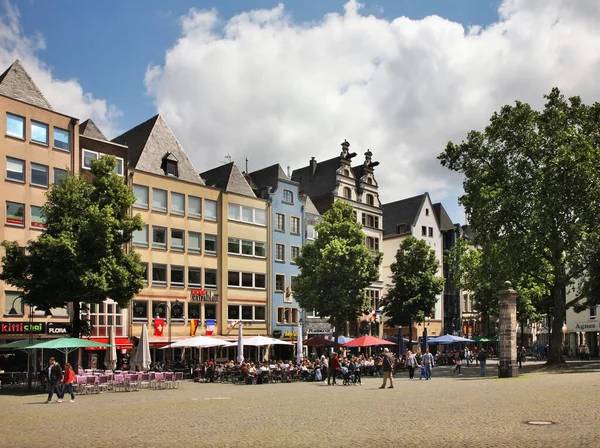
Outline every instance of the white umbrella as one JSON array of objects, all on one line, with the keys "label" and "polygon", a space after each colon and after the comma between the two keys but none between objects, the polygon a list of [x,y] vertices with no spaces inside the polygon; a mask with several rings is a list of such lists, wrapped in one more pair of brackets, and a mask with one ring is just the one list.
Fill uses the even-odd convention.
[{"label": "white umbrella", "polygon": [[237,344],[238,350],[237,360],[240,365],[243,363],[244,359],[243,350],[244,346],[243,335],[243,326],[240,322],[238,329],[238,340]]},{"label": "white umbrella", "polygon": [[104,363],[106,370],[115,370],[117,363],[117,356],[115,340],[115,327],[111,325],[110,330],[108,344],[111,346],[106,349]]},{"label": "white umbrella", "polygon": [[300,324],[298,325],[297,338],[297,347],[296,360],[298,365],[302,364],[303,356],[303,350],[302,329],[302,325]]},{"label": "white umbrella", "polygon": [[248,338],[243,341],[244,345],[249,346],[256,346],[277,345],[293,345],[293,343],[273,338],[262,336],[256,336],[254,337]]},{"label": "white umbrella", "polygon": [[151,358],[149,342],[147,331],[147,324],[143,323],[142,329],[140,337],[137,348],[134,354],[131,364],[135,369],[136,365],[141,371],[145,371],[149,369],[151,361]]},{"label": "white umbrella", "polygon": [[206,348],[213,347],[230,346],[234,346],[235,344],[227,341],[214,338],[206,336],[197,336],[195,337],[189,338],[175,342],[170,345],[162,348],[164,349],[169,348]]}]

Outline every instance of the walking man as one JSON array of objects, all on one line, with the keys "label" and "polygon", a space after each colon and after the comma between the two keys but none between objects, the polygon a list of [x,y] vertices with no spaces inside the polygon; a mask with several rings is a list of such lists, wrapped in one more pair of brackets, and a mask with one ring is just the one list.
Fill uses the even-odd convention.
[{"label": "walking man", "polygon": [[427,348],[422,361],[425,368],[426,376],[426,380],[431,380],[431,375],[433,367],[434,361],[433,355],[430,352],[429,348]]},{"label": "walking man", "polygon": [[382,370],[383,370],[383,384],[378,389],[385,389],[386,384],[389,377],[390,383],[389,388],[393,388],[393,379],[392,372],[394,363],[394,359],[392,353],[390,353],[388,348],[385,348],[384,350]]},{"label": "walking man", "polygon": [[47,404],[51,403],[52,397],[55,392],[57,396],[57,402],[62,403],[61,390],[59,390],[59,384],[62,378],[63,373],[61,368],[59,364],[55,362],[55,358],[51,357],[49,360],[48,373],[48,389],[49,391],[46,403]]},{"label": "walking man", "polygon": [[485,349],[481,348],[477,356],[478,359],[480,364],[480,376],[483,377],[485,376],[485,371],[487,355]]}]

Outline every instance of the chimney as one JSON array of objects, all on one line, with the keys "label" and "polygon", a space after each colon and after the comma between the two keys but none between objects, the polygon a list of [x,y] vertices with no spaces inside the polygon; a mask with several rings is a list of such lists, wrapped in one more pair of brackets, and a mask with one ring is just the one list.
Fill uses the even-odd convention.
[{"label": "chimney", "polygon": [[290,178],[291,178],[290,166],[287,166],[287,177]]},{"label": "chimney", "polygon": [[317,162],[315,158],[316,157],[311,157],[311,159],[309,163],[310,170],[309,171],[311,176],[313,176],[315,174],[317,166]]}]

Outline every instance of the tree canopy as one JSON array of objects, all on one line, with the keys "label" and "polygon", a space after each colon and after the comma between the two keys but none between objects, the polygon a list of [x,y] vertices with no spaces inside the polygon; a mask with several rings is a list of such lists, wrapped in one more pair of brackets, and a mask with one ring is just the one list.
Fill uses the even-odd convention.
[{"label": "tree canopy", "polygon": [[143,269],[140,264],[139,254],[125,251],[125,245],[131,241],[132,233],[144,227],[140,215],[130,216],[130,209],[135,199],[132,189],[123,183],[123,178],[114,173],[116,158],[105,156],[91,163],[92,181],[87,181],[82,174],[63,176],[52,187],[47,196],[47,201],[41,210],[47,227],[37,239],[28,242],[24,252],[16,242],[2,242],[5,249],[0,278],[24,292],[24,302],[43,310],[66,306],[70,302],[99,303],[110,297],[121,307],[127,307],[133,296],[143,288]]},{"label": "tree canopy", "polygon": [[328,317],[331,324],[335,326],[336,340],[341,325],[347,321],[356,320],[366,308],[367,295],[365,290],[371,283],[379,278],[379,267],[381,260],[381,254],[366,247],[361,225],[357,222],[351,205],[337,200],[330,210],[325,213],[321,222],[316,225],[318,236],[313,242],[303,246],[300,256],[296,259],[300,272],[294,285],[294,298],[304,310],[315,310],[319,316]]},{"label": "tree canopy", "polygon": [[391,283],[388,287],[388,293],[382,302],[389,325],[411,325],[416,322],[423,322],[426,317],[431,317],[434,313],[438,295],[442,293],[444,285],[444,278],[438,275],[440,264],[434,249],[425,241],[410,236],[403,240],[396,254],[395,261],[391,266]]},{"label": "tree canopy", "polygon": [[[491,269],[510,266],[514,278],[505,278],[518,284],[519,278],[531,280],[537,293],[548,294],[544,304],[553,319],[552,323],[549,363],[563,362],[561,346],[562,329],[567,309],[572,306],[586,307],[596,303],[598,298],[591,288],[598,276],[600,249],[600,229],[597,219],[600,208],[600,104],[585,105],[578,96],[566,99],[556,87],[546,97],[547,103],[542,111],[536,111],[530,105],[517,101],[514,106],[508,105],[493,115],[484,132],[471,131],[461,144],[449,143],[439,158],[443,165],[464,175],[464,195],[460,198],[476,236],[476,242]],[[573,295],[566,301],[565,292]]]}]

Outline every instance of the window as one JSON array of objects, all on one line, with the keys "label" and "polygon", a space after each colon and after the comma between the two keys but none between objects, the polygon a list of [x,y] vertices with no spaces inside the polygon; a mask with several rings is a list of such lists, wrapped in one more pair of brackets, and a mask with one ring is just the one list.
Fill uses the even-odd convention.
[{"label": "window", "polygon": [[285,246],[286,245],[277,243],[276,245],[275,243],[275,261],[284,262],[285,262]]},{"label": "window", "polygon": [[345,169],[344,172],[344,176],[349,177],[350,177],[350,171],[347,169]]},{"label": "window", "polygon": [[134,322],[147,321],[148,317],[148,301],[134,300],[132,304],[132,318]]},{"label": "window", "polygon": [[228,219],[236,221],[240,221],[253,224],[266,225],[266,212],[263,210],[254,209],[250,207],[243,206],[236,204],[228,204]]},{"label": "window", "polygon": [[6,160],[7,165],[6,170],[6,179],[15,181],[20,182],[25,182],[25,173],[24,175],[25,167],[25,163],[23,160],[11,158],[12,157],[7,157]]},{"label": "window", "polygon": [[217,221],[217,202],[212,200],[205,199],[205,219]]},{"label": "window", "polygon": [[171,214],[180,215],[185,215],[185,195],[178,193],[172,192],[171,195],[171,209],[170,207]]},{"label": "window", "polygon": [[152,301],[152,307],[153,317],[165,319],[167,318],[167,303],[162,301]]},{"label": "window", "polygon": [[201,234],[197,232],[193,232],[189,231],[188,234],[188,252],[201,253]]},{"label": "window", "polygon": [[235,238],[229,238],[228,241],[228,253],[236,254],[240,254],[240,240]]},{"label": "window", "polygon": [[152,264],[152,285],[166,286],[167,280],[167,269],[166,265],[162,264]]},{"label": "window", "polygon": [[137,185],[133,184],[133,189],[136,199],[134,203],[134,207],[145,209],[148,209],[149,192],[149,188],[146,186]]},{"label": "window", "polygon": [[24,305],[21,298],[23,292],[13,291],[5,291],[4,304],[4,315],[8,315],[13,307],[17,314],[24,315]]},{"label": "window", "polygon": [[170,286],[175,287],[184,287],[184,267],[182,266],[174,266],[172,265],[170,269]]},{"label": "window", "polygon": [[429,233],[429,237],[433,237],[433,228],[431,227],[428,228]]},{"label": "window", "polygon": [[251,288],[253,287],[253,275],[250,273],[243,273],[242,271],[241,276],[241,281],[242,281],[241,285],[242,287]]},{"label": "window", "polygon": [[45,219],[42,215],[42,207],[32,205],[30,208],[30,227],[40,229],[46,229]]},{"label": "window", "polygon": [[347,199],[351,199],[352,198],[351,193],[351,191],[349,187],[344,187],[343,190],[343,197]]},{"label": "window", "polygon": [[255,224],[266,226],[266,212],[265,210],[255,209]]},{"label": "window", "polygon": [[293,196],[293,192],[289,190],[283,190],[283,202],[290,204],[293,204],[294,201]]},{"label": "window", "polygon": [[422,226],[422,236],[426,236],[427,232],[427,228],[426,226]]},{"label": "window", "polygon": [[373,237],[366,237],[366,246],[368,249],[375,250],[379,250],[379,238]]},{"label": "window", "polygon": [[372,185],[373,183],[373,181],[371,177],[368,177],[367,180],[367,184],[368,184]]},{"label": "window", "polygon": [[228,271],[228,286],[233,287],[253,288],[260,289],[265,289],[265,274],[259,274],[247,273],[235,271]]},{"label": "window", "polygon": [[116,165],[114,169],[114,171],[117,175],[122,176],[124,175],[124,161],[123,159],[119,157],[115,157],[116,161]]},{"label": "window", "polygon": [[310,318],[319,318],[318,314],[317,314],[316,310],[312,310],[310,311],[306,310],[305,313],[305,317]]},{"label": "window", "polygon": [[217,283],[217,272],[215,269],[211,269],[205,268],[204,271],[204,286],[205,288],[210,287],[215,287],[216,289]]},{"label": "window", "polygon": [[597,320],[598,316],[597,311],[597,306],[591,306],[589,312],[589,319],[592,320]]},{"label": "window", "polygon": [[7,113],[6,115],[7,119],[6,126],[6,135],[17,138],[21,139],[25,138],[24,132],[25,118],[11,114]]},{"label": "window", "polygon": [[298,308],[294,307],[277,307],[277,324],[283,325],[298,324],[299,320],[299,315]]},{"label": "window", "polygon": [[170,249],[176,251],[184,251],[184,231],[179,229],[171,229]]},{"label": "window", "polygon": [[[241,305],[228,305],[228,320],[237,320],[241,319],[245,321],[264,321],[266,315],[264,306]],[[205,315],[206,313],[206,305],[205,307]]]},{"label": "window", "polygon": [[254,246],[255,254],[256,257],[263,257],[263,259],[266,255],[266,243],[262,242],[254,242]]},{"label": "window", "polygon": [[240,206],[236,204],[229,204],[228,207],[228,218],[232,220],[237,220],[239,221],[241,217],[241,213]]},{"label": "window", "polygon": [[374,228],[379,228],[379,217],[377,216],[372,215],[364,213],[362,215],[362,222],[363,226]]},{"label": "window", "polygon": [[143,270],[142,276],[143,274],[143,280],[145,284],[148,284],[148,263],[144,262],[140,263],[140,264]]},{"label": "window", "polygon": [[254,320],[259,321],[263,321],[265,320],[266,312],[266,307],[262,306],[254,306]]},{"label": "window", "polygon": [[201,287],[201,268],[192,267],[188,267],[188,287]]},{"label": "window", "polygon": [[216,319],[217,317],[216,308],[216,304],[206,304],[204,305],[205,313],[205,320],[208,319]]},{"label": "window", "polygon": [[24,226],[24,204],[6,201],[6,217],[5,219],[7,224],[15,225],[20,226]]},{"label": "window", "polygon": [[300,247],[298,246],[291,246],[290,251],[291,249],[290,257],[290,261],[295,264],[296,263],[296,259],[300,256]]},{"label": "window", "polygon": [[252,223],[254,222],[254,212],[252,208],[248,207],[242,206],[242,220],[243,222]]},{"label": "window", "polygon": [[192,196],[188,196],[188,215],[194,217],[201,218],[202,214],[202,202],[201,198],[196,197]]},{"label": "window", "polygon": [[44,145],[48,145],[48,125],[43,123],[37,122],[32,120],[31,123],[31,138],[30,136],[32,142],[39,143]]},{"label": "window", "polygon": [[290,286],[292,291],[293,291],[295,283],[296,283],[297,277],[296,275],[291,275],[290,278]]},{"label": "window", "polygon": [[366,197],[366,203],[371,206],[375,205],[374,204],[374,196],[371,194],[367,194]]},{"label": "window", "polygon": [[54,137],[53,146],[55,148],[67,151],[71,150],[70,149],[70,136],[69,131],[60,128],[54,127],[53,130]]},{"label": "window", "polygon": [[264,289],[266,286],[266,275],[264,274],[254,274],[254,278],[255,284],[254,283],[255,288],[257,288]]},{"label": "window", "polygon": [[275,230],[278,231],[285,232],[285,216],[284,214],[276,213],[275,226]]},{"label": "window", "polygon": [[228,253],[233,254],[249,256],[264,257],[265,255],[265,243],[250,241],[252,240],[241,240],[237,238],[228,238]]},{"label": "window", "polygon": [[97,160],[99,157],[98,153],[90,150],[83,149],[82,168],[83,169],[87,169],[87,170],[91,169],[91,166],[92,160]]},{"label": "window", "polygon": [[251,306],[243,306],[245,305],[241,306],[241,316],[242,320],[253,320],[253,307]]},{"label": "window", "polygon": [[30,165],[31,170],[30,181],[32,185],[41,186],[47,188],[49,183],[49,171],[48,166],[37,164],[32,162]]},{"label": "window", "polygon": [[241,250],[243,255],[247,255],[251,256],[254,255],[254,246],[253,241],[243,240],[242,239],[241,244],[242,245]]},{"label": "window", "polygon": [[188,308],[187,313],[189,319],[200,319],[201,314],[200,313],[200,307],[201,309],[200,303],[194,302],[188,302],[187,304]]},{"label": "window", "polygon": [[63,169],[55,168],[54,167],[54,172],[53,183],[58,183],[61,177],[66,176],[68,176],[68,171]]},{"label": "window", "polygon": [[167,192],[161,189],[153,188],[152,191],[152,207],[153,211],[166,212],[167,210]]},{"label": "window", "polygon": [[148,225],[146,225],[140,230],[136,230],[133,232],[133,236],[132,241],[133,246],[142,247],[148,247]]},{"label": "window", "polygon": [[204,249],[206,253],[213,254],[213,255],[217,253],[217,237],[216,235],[212,235],[206,234],[204,237]]},{"label": "window", "polygon": [[425,210],[425,215],[428,216],[429,216],[429,210],[427,207]]},{"label": "window", "polygon": [[278,292],[284,292],[285,290],[285,284],[286,276],[283,274],[276,274],[275,277],[275,291]]},{"label": "window", "polygon": [[175,157],[171,154],[167,154],[162,160],[161,167],[165,175],[170,176],[179,177],[178,174],[178,161],[169,159],[170,156]]},{"label": "window", "polygon": [[315,229],[315,226],[313,225],[307,225],[306,236],[307,240],[313,240],[317,237],[318,233]]},{"label": "window", "polygon": [[238,305],[229,305],[228,308],[228,319],[231,320],[239,320],[240,316],[240,308],[242,308]]},{"label": "window", "polygon": [[166,228],[162,227],[152,226],[152,248],[166,249],[166,238],[167,240],[166,232]]},{"label": "window", "polygon": [[299,217],[291,216],[290,219],[290,232],[293,234],[299,235],[300,233],[300,219]]}]

